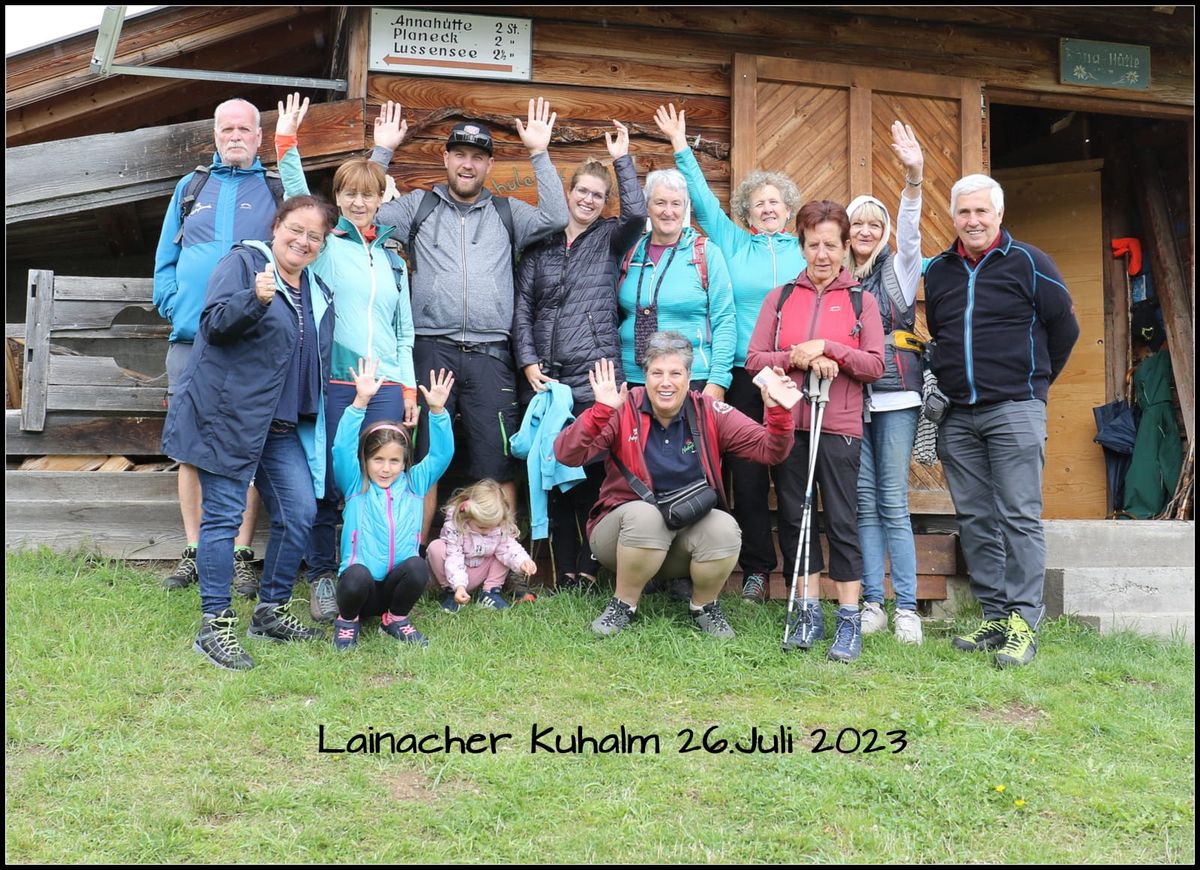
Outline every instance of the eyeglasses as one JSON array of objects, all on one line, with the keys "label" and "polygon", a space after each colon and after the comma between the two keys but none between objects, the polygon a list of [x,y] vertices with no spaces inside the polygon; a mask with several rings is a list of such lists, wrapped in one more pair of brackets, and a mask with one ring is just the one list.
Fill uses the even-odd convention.
[{"label": "eyeglasses", "polygon": [[301,226],[291,225],[284,223],[283,228],[294,236],[306,236],[309,242],[319,247],[323,244],[325,238],[324,234],[308,232]]},{"label": "eyeglasses", "polygon": [[582,200],[591,200],[604,201],[607,197],[607,193],[594,191],[577,185],[573,192]]},{"label": "eyeglasses", "polygon": [[348,201],[353,202],[356,198],[368,203],[380,199],[380,194],[375,192],[353,191],[342,190],[337,193],[338,197],[343,197]]}]

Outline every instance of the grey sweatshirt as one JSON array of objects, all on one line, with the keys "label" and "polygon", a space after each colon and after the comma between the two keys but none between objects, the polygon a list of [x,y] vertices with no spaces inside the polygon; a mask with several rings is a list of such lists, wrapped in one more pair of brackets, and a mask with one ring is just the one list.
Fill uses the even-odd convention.
[{"label": "grey sweatshirt", "polygon": [[[491,201],[492,194],[485,188],[465,214],[460,213],[443,183],[432,188],[439,201],[433,212],[422,222],[415,241],[417,270],[412,274],[412,313],[416,335],[445,336],[467,343],[509,340],[513,319],[514,296],[512,250],[508,233]],[[546,152],[531,157],[538,188],[538,208],[511,198],[512,214],[518,251],[561,230],[567,225],[568,215],[563,185]],[[380,207],[379,223],[397,227],[392,237],[406,241],[415,215],[425,191],[415,189]],[[376,146],[370,159],[388,165],[392,151]]]}]

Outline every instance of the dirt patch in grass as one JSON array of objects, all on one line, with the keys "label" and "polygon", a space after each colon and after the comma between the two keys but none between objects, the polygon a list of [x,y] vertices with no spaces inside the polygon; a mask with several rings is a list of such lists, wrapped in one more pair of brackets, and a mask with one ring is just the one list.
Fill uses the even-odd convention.
[{"label": "dirt patch in grass", "polygon": [[1129,685],[1139,686],[1148,688],[1154,690],[1161,688],[1157,682],[1145,680],[1141,680],[1128,675],[1122,676],[1122,681]]},{"label": "dirt patch in grass", "polygon": [[1042,709],[1035,706],[1013,701],[1000,708],[984,708],[979,712],[979,716],[986,721],[999,722],[1009,725],[1034,729],[1049,716]]},{"label": "dirt patch in grass", "polygon": [[476,783],[463,779],[442,779],[436,780],[420,770],[399,770],[383,775],[382,781],[392,799],[397,801],[433,804],[443,799],[462,793],[482,794]]}]

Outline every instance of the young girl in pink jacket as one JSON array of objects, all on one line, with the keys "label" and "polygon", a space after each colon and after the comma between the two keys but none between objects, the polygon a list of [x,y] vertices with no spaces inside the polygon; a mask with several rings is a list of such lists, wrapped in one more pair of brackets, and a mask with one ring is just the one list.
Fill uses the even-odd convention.
[{"label": "young girl in pink jacket", "polygon": [[493,480],[485,479],[454,494],[445,507],[445,519],[440,538],[428,546],[427,557],[432,573],[446,594],[442,602],[443,610],[453,613],[470,600],[470,592],[481,587],[477,602],[484,607],[504,609],[510,606],[500,593],[509,569],[531,575],[536,572],[536,564],[517,540],[518,531],[499,484]]}]

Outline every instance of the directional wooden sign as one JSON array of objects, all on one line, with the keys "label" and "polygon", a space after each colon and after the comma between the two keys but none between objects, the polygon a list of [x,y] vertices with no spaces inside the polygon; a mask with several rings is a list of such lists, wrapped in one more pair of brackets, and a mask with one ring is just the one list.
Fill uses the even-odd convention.
[{"label": "directional wooden sign", "polygon": [[399,9],[372,9],[368,61],[369,70],[433,76],[530,80],[532,63],[532,21],[528,19],[439,11]]}]

